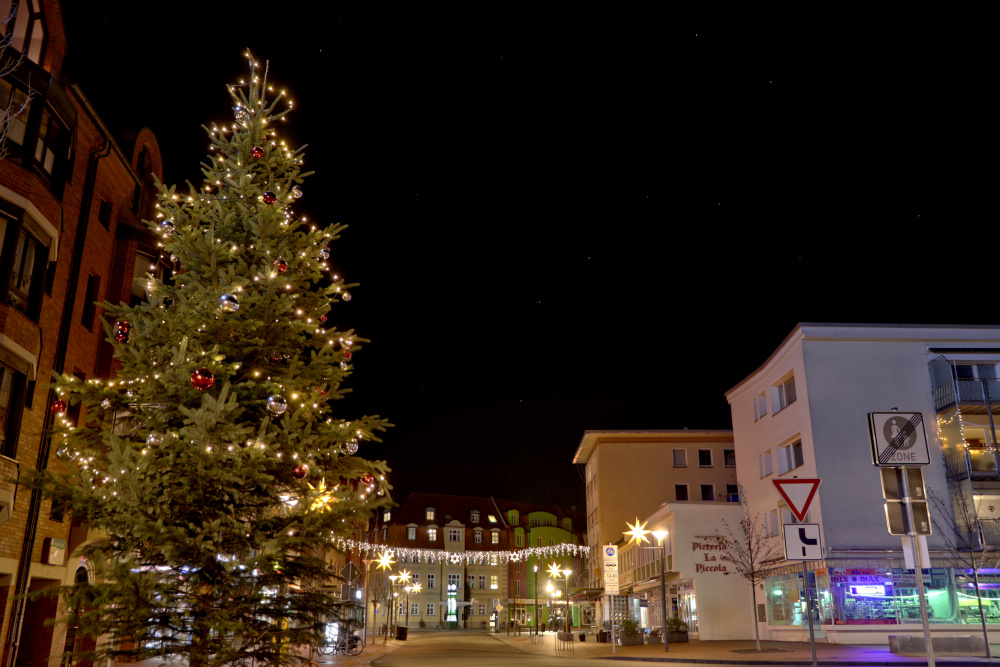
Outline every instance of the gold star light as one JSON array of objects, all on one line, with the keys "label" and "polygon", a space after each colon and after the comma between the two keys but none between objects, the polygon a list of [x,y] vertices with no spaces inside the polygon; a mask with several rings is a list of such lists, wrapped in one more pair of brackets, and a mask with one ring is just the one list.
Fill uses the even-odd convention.
[{"label": "gold star light", "polygon": [[646,522],[640,523],[637,517],[634,525],[626,522],[630,529],[622,534],[631,536],[629,543],[635,542],[641,545],[642,542],[649,542],[648,538],[645,536],[651,532],[645,529]]},{"label": "gold star light", "polygon": [[412,586],[411,591],[415,594],[417,594],[421,592],[422,588],[421,584],[419,583],[414,583]]},{"label": "gold star light", "polygon": [[333,493],[338,487],[334,487],[328,492],[326,488],[325,479],[321,479],[319,485],[315,487],[308,483],[307,484],[312,491],[316,491],[317,495],[310,506],[310,511],[316,511],[323,512],[329,510],[333,504],[340,502],[341,499],[334,496]]},{"label": "gold star light", "polygon": [[379,558],[377,560],[378,564],[378,568],[382,570],[386,570],[390,568],[395,562],[392,558],[391,552],[385,551],[379,554]]},{"label": "gold star light", "polygon": [[399,581],[404,584],[409,582],[411,578],[412,574],[404,568],[399,575]]},{"label": "gold star light", "polygon": [[548,569],[548,573],[550,577],[556,578],[560,577],[562,573],[562,569],[560,564],[554,562],[550,564]]}]

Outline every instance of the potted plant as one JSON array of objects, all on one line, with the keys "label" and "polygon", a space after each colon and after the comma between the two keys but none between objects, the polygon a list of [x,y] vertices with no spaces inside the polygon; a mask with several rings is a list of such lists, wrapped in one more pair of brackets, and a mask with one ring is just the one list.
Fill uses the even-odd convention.
[{"label": "potted plant", "polygon": [[647,639],[647,644],[662,644],[661,626],[652,626],[649,631]]},{"label": "potted plant", "polygon": [[688,627],[686,623],[676,616],[667,619],[667,639],[669,643],[675,643],[688,642]]},{"label": "potted plant", "polygon": [[627,618],[622,620],[621,627],[621,646],[643,645],[643,635],[640,630],[638,623],[633,618]]},{"label": "potted plant", "polygon": [[606,619],[603,623],[603,629],[597,633],[597,639],[598,643],[609,643],[611,635],[611,621]]}]

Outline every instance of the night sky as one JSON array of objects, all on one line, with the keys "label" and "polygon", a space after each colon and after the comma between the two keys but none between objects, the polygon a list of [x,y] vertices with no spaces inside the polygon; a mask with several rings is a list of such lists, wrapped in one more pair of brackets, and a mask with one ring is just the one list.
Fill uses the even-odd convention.
[{"label": "night sky", "polygon": [[430,9],[387,5],[303,10],[303,3],[195,2],[181,12],[156,3],[145,17],[134,2],[64,3],[69,50],[64,69],[114,131],[148,125],[159,137],[168,183],[198,182],[208,143],[200,125],[233,121],[225,84],[246,76],[245,49],[270,62],[272,80],[288,87],[297,106],[281,136],[306,144],[306,167],[315,170],[296,209],[319,221],[350,225],[331,257],[345,279],[361,283],[351,302],[337,308],[337,323],[372,340],[355,358],[354,395],[342,403],[344,417],[377,412],[396,424],[381,444],[366,444],[361,453],[389,461],[398,499],[411,491],[500,496],[532,502],[584,505],[580,472],[569,463],[585,429],[730,428],[724,392],[760,365],[797,322],[1000,323],[992,298],[995,268],[996,122],[994,54],[986,16],[955,9],[903,14],[731,11],[713,7],[697,12],[613,5],[468,3]]}]

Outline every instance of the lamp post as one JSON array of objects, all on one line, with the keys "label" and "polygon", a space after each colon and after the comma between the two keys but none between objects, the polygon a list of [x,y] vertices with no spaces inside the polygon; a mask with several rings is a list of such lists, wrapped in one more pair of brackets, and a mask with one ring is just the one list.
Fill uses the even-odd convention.
[{"label": "lamp post", "polygon": [[534,607],[535,625],[535,635],[538,636],[538,618],[539,614],[538,603],[538,596],[537,579],[538,567],[537,563],[533,566],[534,576],[534,591],[535,603]]},{"label": "lamp post", "polygon": [[398,610],[396,610],[398,593],[396,590],[396,586],[398,575],[392,574],[394,575],[389,575],[391,591],[391,603],[388,611],[387,626],[387,638],[390,632],[395,636],[395,620],[398,615]]},{"label": "lamp post", "polygon": [[571,569],[562,570],[565,577],[566,587],[565,616],[566,614],[566,631],[567,633],[571,632],[571,613],[569,591],[569,578],[572,573]]},{"label": "lamp post", "polygon": [[667,623],[667,605],[665,589],[665,538],[668,533],[666,530],[657,530],[652,533],[659,541],[661,573],[660,579],[662,619],[661,620],[661,634],[663,638],[664,652],[669,650]]},{"label": "lamp post", "polygon": [[[664,539],[669,532],[665,530],[650,531],[645,529],[646,522],[641,523],[637,518],[634,525],[627,523],[630,530],[623,533],[630,536],[629,544],[636,542],[636,549],[654,549],[659,548],[660,552],[661,571],[660,576],[662,604],[662,621],[661,632],[665,652],[669,650],[667,631],[667,613],[665,589],[665,546]],[[640,543],[649,541],[646,535],[651,533],[661,541],[659,547],[643,547]]]}]

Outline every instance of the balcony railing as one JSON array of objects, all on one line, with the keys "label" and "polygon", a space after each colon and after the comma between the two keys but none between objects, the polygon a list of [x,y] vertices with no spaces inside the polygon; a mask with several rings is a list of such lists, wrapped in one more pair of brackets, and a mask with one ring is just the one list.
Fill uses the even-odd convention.
[{"label": "balcony railing", "polygon": [[946,454],[945,458],[947,478],[950,480],[966,477],[973,479],[993,479],[998,478],[998,467],[996,450],[989,448],[973,448]]},{"label": "balcony railing", "polygon": [[938,387],[934,388],[933,395],[936,410],[940,411],[954,404],[965,405],[980,405],[984,406],[988,403],[986,393],[988,389],[991,407],[1000,408],[1000,379],[956,379],[951,382],[947,382]]}]

